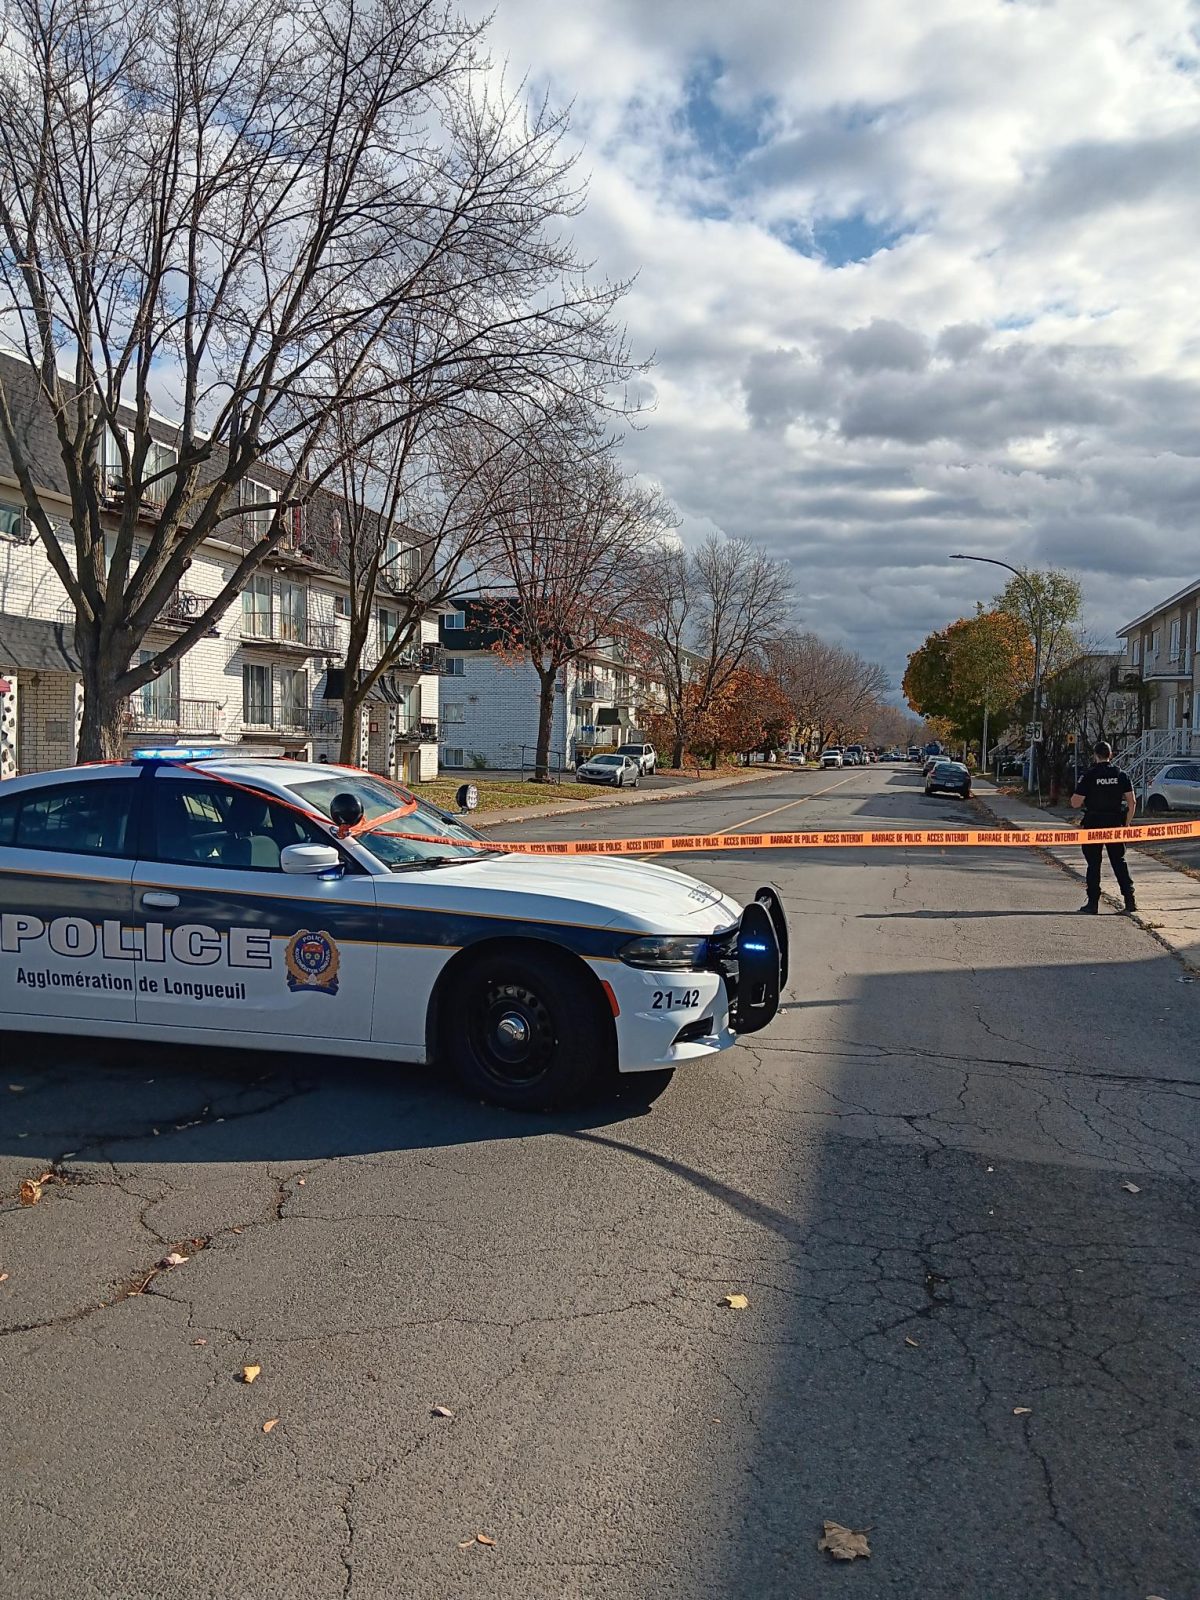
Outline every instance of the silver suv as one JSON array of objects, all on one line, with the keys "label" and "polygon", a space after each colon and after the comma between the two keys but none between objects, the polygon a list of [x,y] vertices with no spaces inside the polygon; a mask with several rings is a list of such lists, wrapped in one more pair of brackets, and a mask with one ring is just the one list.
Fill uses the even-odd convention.
[{"label": "silver suv", "polygon": [[638,763],[639,771],[642,775],[655,773],[656,765],[656,752],[654,746],[648,743],[624,743],[617,747],[615,754],[626,756]]}]

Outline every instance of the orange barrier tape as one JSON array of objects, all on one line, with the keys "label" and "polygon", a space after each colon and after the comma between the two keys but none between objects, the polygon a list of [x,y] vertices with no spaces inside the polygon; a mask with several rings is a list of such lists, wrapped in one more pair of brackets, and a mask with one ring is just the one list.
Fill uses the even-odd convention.
[{"label": "orange barrier tape", "polygon": [[537,856],[593,856],[712,852],[760,849],[898,847],[978,847],[1033,848],[1077,846],[1083,843],[1140,843],[1200,836],[1200,821],[1101,829],[1007,830],[966,830],[808,831],[789,833],[742,833],[681,835],[631,839],[547,841],[496,841],[386,832],[388,837]]}]

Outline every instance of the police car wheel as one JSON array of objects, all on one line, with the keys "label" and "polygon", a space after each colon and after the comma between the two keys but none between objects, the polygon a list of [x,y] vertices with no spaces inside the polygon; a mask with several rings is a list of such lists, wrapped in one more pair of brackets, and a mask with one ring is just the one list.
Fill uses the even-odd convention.
[{"label": "police car wheel", "polygon": [[497,954],[474,962],[460,980],[447,1007],[446,1041],[448,1058],[467,1090],[517,1109],[546,1109],[579,1101],[592,1089],[611,1056],[612,1025],[593,982],[558,956]]}]

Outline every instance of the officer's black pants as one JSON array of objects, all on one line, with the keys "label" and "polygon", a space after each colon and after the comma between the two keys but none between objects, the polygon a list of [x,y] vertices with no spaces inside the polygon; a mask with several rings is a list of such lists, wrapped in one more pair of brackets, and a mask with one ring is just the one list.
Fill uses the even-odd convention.
[{"label": "officer's black pants", "polygon": [[1088,900],[1094,903],[1099,902],[1102,858],[1103,852],[1107,850],[1109,860],[1124,898],[1128,902],[1134,899],[1134,887],[1126,861],[1126,846],[1121,843],[1110,843],[1106,845],[1095,843],[1081,846],[1087,864],[1086,879]]}]

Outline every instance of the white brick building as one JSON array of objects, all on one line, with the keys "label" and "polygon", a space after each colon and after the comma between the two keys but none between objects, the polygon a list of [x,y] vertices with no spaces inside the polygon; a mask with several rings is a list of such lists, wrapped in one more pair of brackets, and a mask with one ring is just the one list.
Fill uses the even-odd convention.
[{"label": "white brick building", "polygon": [[[193,646],[177,667],[133,695],[126,712],[128,745],[218,742],[262,743],[304,757],[337,759],[342,721],[341,669],[347,637],[348,583],[337,567],[337,538],[309,542],[309,522],[297,517],[287,548],[278,549],[221,618],[213,632]],[[73,640],[73,610],[37,536],[31,534],[9,461],[0,453],[0,777],[73,764],[82,699]],[[438,618],[431,611],[422,618],[419,643],[377,684],[362,716],[357,740],[359,764],[408,781],[436,776],[439,671]],[[146,643],[159,648],[218,593],[242,553],[241,539],[254,533],[255,501],[272,499],[269,483],[244,485],[245,518],[229,522],[229,539],[203,545]],[[51,486],[39,490],[50,519],[64,526],[64,547],[73,555],[68,501]],[[318,493],[306,509],[310,523],[338,527],[335,497]],[[395,611],[382,602],[365,667],[375,664],[379,642],[395,627]],[[5,357],[6,383],[15,364]]]},{"label": "white brick building", "polygon": [[[536,747],[539,699],[539,677],[528,659],[514,660],[492,648],[499,634],[488,624],[486,607],[477,602],[463,601],[442,617],[441,760],[443,768],[479,767],[515,769],[532,765]],[[592,752],[642,737],[645,721],[664,701],[662,679],[615,641],[605,641],[559,671],[550,739],[551,766],[570,769]]]}]

